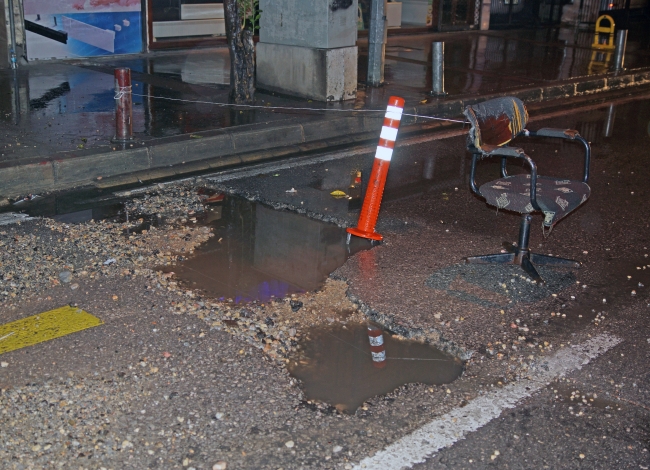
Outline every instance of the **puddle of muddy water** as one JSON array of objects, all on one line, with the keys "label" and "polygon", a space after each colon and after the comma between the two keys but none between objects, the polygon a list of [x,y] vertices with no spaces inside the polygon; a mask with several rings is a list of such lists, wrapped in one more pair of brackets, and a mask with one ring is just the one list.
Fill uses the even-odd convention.
[{"label": "puddle of muddy water", "polygon": [[214,237],[198,248],[190,258],[164,271],[174,271],[176,279],[186,286],[197,289],[214,298],[231,299],[237,303],[257,301],[266,302],[272,299],[292,294],[315,290],[321,287],[328,275],[345,262],[348,257],[360,250],[371,248],[368,241],[354,238],[351,245],[346,245],[346,231],[333,224],[315,220],[293,212],[275,210],[258,203],[253,203],[243,198],[226,196],[219,198],[212,195],[212,202],[206,203],[204,217],[198,221],[212,228]]},{"label": "puddle of muddy water", "polygon": [[327,403],[346,413],[352,413],[368,399],[375,396],[386,394],[407,383],[423,383],[433,385],[450,383],[460,376],[463,370],[462,362],[429,345],[410,340],[399,340],[384,332],[383,334],[386,357],[385,365],[381,368],[376,367],[372,357],[367,325],[361,324],[350,324],[324,327],[317,327],[309,330],[300,344],[299,352],[291,358],[288,367],[290,374],[302,381],[302,387],[308,399]]}]

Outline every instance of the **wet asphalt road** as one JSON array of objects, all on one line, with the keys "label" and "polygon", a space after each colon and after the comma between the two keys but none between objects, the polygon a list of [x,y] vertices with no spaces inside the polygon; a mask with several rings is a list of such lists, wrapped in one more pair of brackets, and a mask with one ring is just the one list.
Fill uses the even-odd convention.
[{"label": "wet asphalt road", "polygon": [[[146,143],[173,136],[248,124],[288,121],[297,116],[292,113],[271,112],[260,109],[241,113],[212,104],[227,102],[229,74],[228,48],[199,48],[193,50],[128,56],[102,57],[72,61],[33,61],[17,70],[16,81],[10,70],[0,72],[0,87],[5,92],[0,99],[0,130],[4,136],[4,143],[0,149],[0,162],[47,157],[59,152],[86,149],[110,149],[114,131],[114,83],[113,72],[116,67],[129,67],[133,73],[133,130],[137,140]],[[432,41],[446,41],[446,90],[451,96],[468,95],[479,96],[603,73],[612,66],[611,57],[600,62],[593,59],[591,49],[592,33],[568,27],[509,31],[467,32],[390,36],[387,43],[385,75],[387,86],[377,89],[360,88],[355,102],[327,104],[330,109],[382,109],[390,93],[402,96],[412,105],[429,97],[432,85],[430,57]],[[624,63],[629,70],[646,68],[648,62],[648,38],[640,31],[630,30]],[[280,96],[259,90],[256,104],[270,106],[322,108],[322,103]],[[367,43],[361,39],[359,43],[359,82],[364,84],[367,58]],[[298,118],[303,121],[323,118],[303,114]]]},{"label": "wet asphalt road", "polygon": [[[594,321],[600,312],[613,320],[604,324],[623,338],[625,342],[597,361],[592,372],[584,372],[552,386],[510,413],[423,465],[427,468],[478,468],[489,465],[506,468],[643,468],[648,465],[648,379],[644,366],[649,352],[647,278],[639,267],[645,266],[650,243],[647,207],[647,170],[641,156],[650,138],[648,101],[641,102],[535,123],[530,128],[546,126],[576,128],[592,142],[594,156],[591,181],[592,195],[590,202],[555,228],[555,232],[546,240],[535,227],[530,240],[534,250],[580,260],[585,266],[574,274],[580,285],[567,289],[557,297],[530,304],[518,303],[507,309],[505,321],[498,308],[486,308],[471,301],[458,301],[449,289],[446,295],[424,288],[428,276],[440,269],[460,262],[461,257],[497,251],[502,241],[517,239],[518,217],[496,212],[466,191],[467,165],[460,157],[464,141],[460,138],[401,147],[396,151],[387,183],[386,198],[379,218],[378,231],[386,236],[385,244],[371,252],[361,252],[335,273],[350,282],[350,294],[368,305],[394,328],[438,328],[443,337],[476,352],[485,349],[488,337],[506,336],[511,321],[529,316],[538,332],[536,341],[555,343],[585,331],[594,332]],[[361,168],[367,176],[373,155],[326,162],[280,172],[281,183],[261,175],[256,179],[222,183],[235,191],[342,223],[354,225],[356,213],[348,211],[344,201],[328,201],[322,190],[342,189],[344,169]],[[628,390],[630,402],[613,399],[610,407],[622,405],[622,411],[613,413],[603,407],[589,407],[589,417],[573,417],[565,394],[575,390],[601,391],[618,396],[617,389]],[[537,142],[536,151],[548,155],[539,160],[540,172],[556,170],[580,174],[579,154],[566,145]],[[549,312],[562,310],[568,318],[553,318]],[[613,134],[606,136],[606,127],[614,115]],[[296,187],[296,194],[282,194],[284,187]],[[560,161],[553,159],[554,152],[567,153]],[[603,435],[610,439],[605,446],[601,441]],[[634,289],[643,299],[630,295]],[[494,450],[501,451],[492,461]],[[312,181],[301,185],[301,178]]]},{"label": "wet asphalt road", "polygon": [[[514,408],[414,468],[647,468],[650,464],[650,380],[646,368],[650,352],[650,282],[641,266],[649,263],[648,169],[643,157],[649,142],[650,106],[646,100],[617,106],[611,137],[604,137],[608,107],[586,113],[572,114],[548,123],[534,124],[576,128],[594,144],[590,202],[556,227],[548,240],[536,227],[531,236],[531,247],[582,261],[584,268],[574,274],[579,283],[531,303],[509,301],[504,293],[456,282],[448,290],[433,289],[426,282],[435,273],[458,264],[463,256],[497,251],[502,241],[515,239],[518,216],[494,210],[469,194],[463,137],[397,147],[378,228],[386,238],[385,244],[356,254],[332,275],[348,283],[348,298],[356,302],[348,307],[366,314],[401,336],[423,338],[463,358],[469,357],[463,375],[449,386],[404,385],[394,393],[369,399],[354,415],[338,413],[330,404],[309,403],[283,365],[247,339],[242,328],[221,328],[212,325],[224,315],[216,300],[163,282],[160,273],[144,270],[144,274],[122,273],[131,266],[129,256],[93,279],[79,276],[77,289],[67,285],[34,286],[3,302],[2,323],[69,303],[78,305],[104,319],[104,326],[1,355],[0,454],[7,468],[209,468],[226,461],[229,468],[349,468],[442,414],[467,405],[485,393],[534,375],[535,368],[556,352],[606,333],[623,341],[580,370],[552,382]],[[357,155],[283,168],[262,167],[257,175],[209,181],[227,191],[343,225],[355,222],[346,199],[334,199],[328,194],[337,188],[345,190],[352,170],[361,169],[365,176],[372,162],[372,149]],[[42,236],[41,251],[67,246],[72,232],[62,223],[56,231],[38,221],[1,228],[5,271],[25,243],[24,235]],[[541,144],[540,170],[579,172],[578,155],[565,145]],[[301,329],[307,316],[327,316],[324,305],[350,301],[335,292],[313,303],[305,293],[305,307],[290,317],[293,328]],[[63,262],[92,267],[93,254],[79,249],[40,268],[56,277]],[[102,241],[108,252],[124,239],[110,233]],[[273,304],[251,306],[253,322],[263,311],[271,312]],[[91,232],[108,230],[99,224],[85,226]],[[144,257],[149,234],[142,234]],[[190,210],[179,202],[180,213]]]}]

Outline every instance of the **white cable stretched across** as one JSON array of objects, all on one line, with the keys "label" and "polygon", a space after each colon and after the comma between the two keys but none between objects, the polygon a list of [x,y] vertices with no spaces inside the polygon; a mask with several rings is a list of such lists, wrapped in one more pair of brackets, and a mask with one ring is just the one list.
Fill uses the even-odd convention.
[{"label": "white cable stretched across", "polygon": [[[335,109],[319,108],[297,107],[267,106],[258,105],[238,104],[216,102],[200,100],[190,100],[157,96],[143,95],[145,94],[130,93],[134,96],[138,96],[143,97],[190,103],[207,104],[218,106],[253,109],[276,110],[304,111],[317,112],[362,113],[378,113],[385,114],[387,110],[359,109]],[[402,116],[406,116],[425,119],[452,122],[464,124],[467,120],[459,120],[437,117],[403,113]],[[117,94],[114,99],[119,99],[122,95]]]},{"label": "white cable stretched across", "polygon": [[122,98],[125,94],[131,93],[132,95],[132,86],[127,86],[125,87],[120,87],[118,91],[114,97],[114,99],[118,100]]}]

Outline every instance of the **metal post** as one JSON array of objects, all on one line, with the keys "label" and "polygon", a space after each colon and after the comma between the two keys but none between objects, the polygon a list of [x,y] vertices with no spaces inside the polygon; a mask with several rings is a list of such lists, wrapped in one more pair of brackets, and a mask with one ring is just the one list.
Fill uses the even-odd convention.
[{"label": "metal post", "polygon": [[385,20],[386,22],[385,9],[385,0],[372,0],[371,4],[370,21],[370,25],[368,39],[368,64],[367,83],[371,86],[381,86],[384,81],[384,71],[385,53],[386,33]]},{"label": "metal post", "polygon": [[604,133],[604,137],[611,137],[613,133],[614,121],[616,112],[614,104],[610,104],[608,109],[607,118],[605,122]]},{"label": "metal post", "polygon": [[13,84],[13,97],[14,99],[13,104],[14,124],[18,125],[20,123],[21,115],[20,87],[18,80],[18,72],[16,68],[13,68],[12,72]]},{"label": "metal post", "polygon": [[616,36],[615,53],[615,58],[614,62],[615,66],[615,70],[619,70],[623,69],[624,63],[624,58],[626,46],[627,36],[628,31],[626,29],[622,29],[617,32]]},{"label": "metal post", "polygon": [[114,70],[115,84],[115,109],[116,131],[113,142],[126,142],[132,140],[132,99],[131,72],[129,68],[117,68]]},{"label": "metal post", "polygon": [[11,69],[17,69],[16,46],[15,21],[14,3],[13,0],[8,0],[9,17],[10,31],[11,44],[10,59]]},{"label": "metal post", "polygon": [[433,180],[435,167],[435,157],[427,157],[425,160],[423,170],[423,178],[427,180]]},{"label": "metal post", "polygon": [[444,42],[432,42],[432,90],[431,94],[435,96],[442,96],[446,95],[444,88]]}]

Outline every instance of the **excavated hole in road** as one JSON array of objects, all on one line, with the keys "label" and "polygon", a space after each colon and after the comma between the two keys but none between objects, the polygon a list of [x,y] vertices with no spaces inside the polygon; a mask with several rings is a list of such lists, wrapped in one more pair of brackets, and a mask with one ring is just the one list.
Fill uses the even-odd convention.
[{"label": "excavated hole in road", "polygon": [[[161,267],[161,271],[172,272],[180,284],[204,292],[207,296],[243,305],[251,302],[260,303],[320,289],[329,275],[356,252],[372,248],[367,240],[353,238],[350,246],[346,245],[346,231],[334,224],[312,219],[307,216],[287,211],[280,211],[234,196],[228,196],[206,188],[196,188],[205,210],[196,212],[195,216],[181,219],[185,223],[210,227],[214,236],[197,248],[193,254],[174,265]],[[369,398],[390,393],[406,383],[421,383],[436,385],[450,383],[462,374],[463,362],[423,342],[398,339],[385,331],[384,336],[388,357],[385,368],[378,369],[373,365],[366,326],[343,319],[328,326],[312,326],[300,335],[297,351],[289,356],[288,371],[300,381],[307,399],[331,404],[341,412],[352,413]],[[32,216],[47,216],[63,223],[81,223],[93,220],[109,220],[126,224],[125,234],[135,233],[166,222],[155,214],[140,216],[125,211],[125,200],[91,191],[87,194],[76,193],[25,199],[10,209],[23,211]],[[237,326],[237,320],[225,320],[226,325]],[[294,314],[300,316],[300,305]]]},{"label": "excavated hole in road", "polygon": [[308,400],[324,402],[333,406],[340,411],[353,414],[368,398],[388,394],[406,383],[422,383],[432,385],[448,384],[460,376],[463,370],[463,363],[458,359],[444,353],[432,346],[418,341],[399,339],[384,330],[383,334],[386,357],[383,367],[379,368],[372,358],[367,325],[350,323],[346,325],[336,325],[315,327],[308,330],[299,344],[298,352],[290,357],[288,368],[290,373],[301,381],[301,387]]},{"label": "excavated hole in road", "polygon": [[[204,216],[197,218],[197,223],[207,224],[213,231],[213,237],[197,249],[187,260],[164,270],[173,271],[180,283],[202,291],[207,295],[224,300],[231,299],[234,303],[265,302],[293,294],[320,289],[329,274],[344,263],[355,252],[372,247],[368,241],[353,238],[350,246],[346,245],[346,231],[337,226],[288,211],[279,211],[243,198],[207,193]],[[289,358],[288,371],[301,381],[303,391],[308,399],[332,404],[341,412],[352,413],[365,401],[373,396],[386,394],[407,383],[445,384],[459,377],[463,369],[461,361],[429,345],[415,341],[399,340],[385,332],[386,348],[389,355],[384,369],[374,368],[365,324],[332,325],[312,327],[304,332],[298,346],[298,352]],[[296,315],[300,315],[298,302]]]},{"label": "excavated hole in road", "polygon": [[353,239],[351,245],[346,245],[346,231],[333,224],[320,221],[293,212],[276,210],[240,197],[215,194],[206,197],[205,210],[202,217],[197,217],[197,222],[210,227],[214,236],[207,242],[197,248],[192,256],[177,265],[163,268],[167,272],[173,271],[176,279],[183,285],[201,291],[208,296],[222,300],[231,300],[238,304],[253,302],[267,302],[273,299],[320,289],[329,275],[355,253],[372,247],[367,240]]}]

